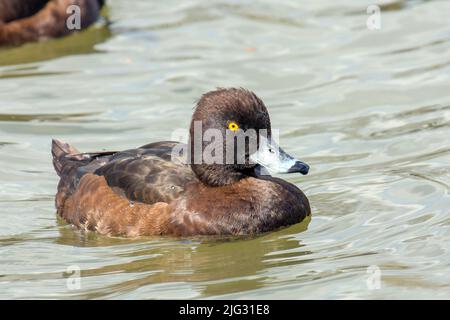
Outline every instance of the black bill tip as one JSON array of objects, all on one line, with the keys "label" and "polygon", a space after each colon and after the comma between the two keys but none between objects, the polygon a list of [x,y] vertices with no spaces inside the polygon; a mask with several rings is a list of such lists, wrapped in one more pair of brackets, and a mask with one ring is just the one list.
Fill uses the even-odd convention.
[{"label": "black bill tip", "polygon": [[293,173],[298,172],[304,175],[308,174],[310,168],[307,164],[300,161],[296,161],[294,165],[290,168],[289,167],[288,173]]}]

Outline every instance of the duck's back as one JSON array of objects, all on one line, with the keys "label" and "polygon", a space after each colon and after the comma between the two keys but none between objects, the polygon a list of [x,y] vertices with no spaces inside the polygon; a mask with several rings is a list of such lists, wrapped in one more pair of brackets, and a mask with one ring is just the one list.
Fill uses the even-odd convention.
[{"label": "duck's back", "polygon": [[3,21],[5,23],[15,20],[25,18],[35,14],[45,6],[49,0],[0,0],[0,21]]}]

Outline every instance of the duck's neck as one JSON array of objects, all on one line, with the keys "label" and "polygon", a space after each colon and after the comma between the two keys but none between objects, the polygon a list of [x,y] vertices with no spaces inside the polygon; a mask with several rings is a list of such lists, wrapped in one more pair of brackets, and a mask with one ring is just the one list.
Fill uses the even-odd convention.
[{"label": "duck's neck", "polygon": [[234,184],[247,177],[251,176],[255,176],[253,168],[241,170],[232,165],[223,165],[213,164],[209,165],[203,164],[191,164],[191,168],[201,182],[204,184],[212,187],[216,187]]}]

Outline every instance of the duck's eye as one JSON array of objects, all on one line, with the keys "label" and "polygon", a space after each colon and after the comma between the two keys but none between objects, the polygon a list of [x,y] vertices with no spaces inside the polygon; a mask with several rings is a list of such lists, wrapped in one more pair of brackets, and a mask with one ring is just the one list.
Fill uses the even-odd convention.
[{"label": "duck's eye", "polygon": [[234,122],[230,122],[228,125],[229,130],[233,131],[237,131],[239,128],[238,124]]}]

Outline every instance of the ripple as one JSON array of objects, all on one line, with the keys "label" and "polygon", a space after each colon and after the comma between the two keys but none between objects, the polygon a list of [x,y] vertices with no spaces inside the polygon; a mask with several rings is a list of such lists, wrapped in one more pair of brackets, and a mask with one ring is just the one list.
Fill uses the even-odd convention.
[{"label": "ripple", "polygon": [[63,121],[82,118],[102,114],[99,112],[91,112],[89,113],[83,113],[61,114],[0,114],[0,121],[9,122],[24,122],[35,121],[44,122],[48,121],[53,122]]}]

